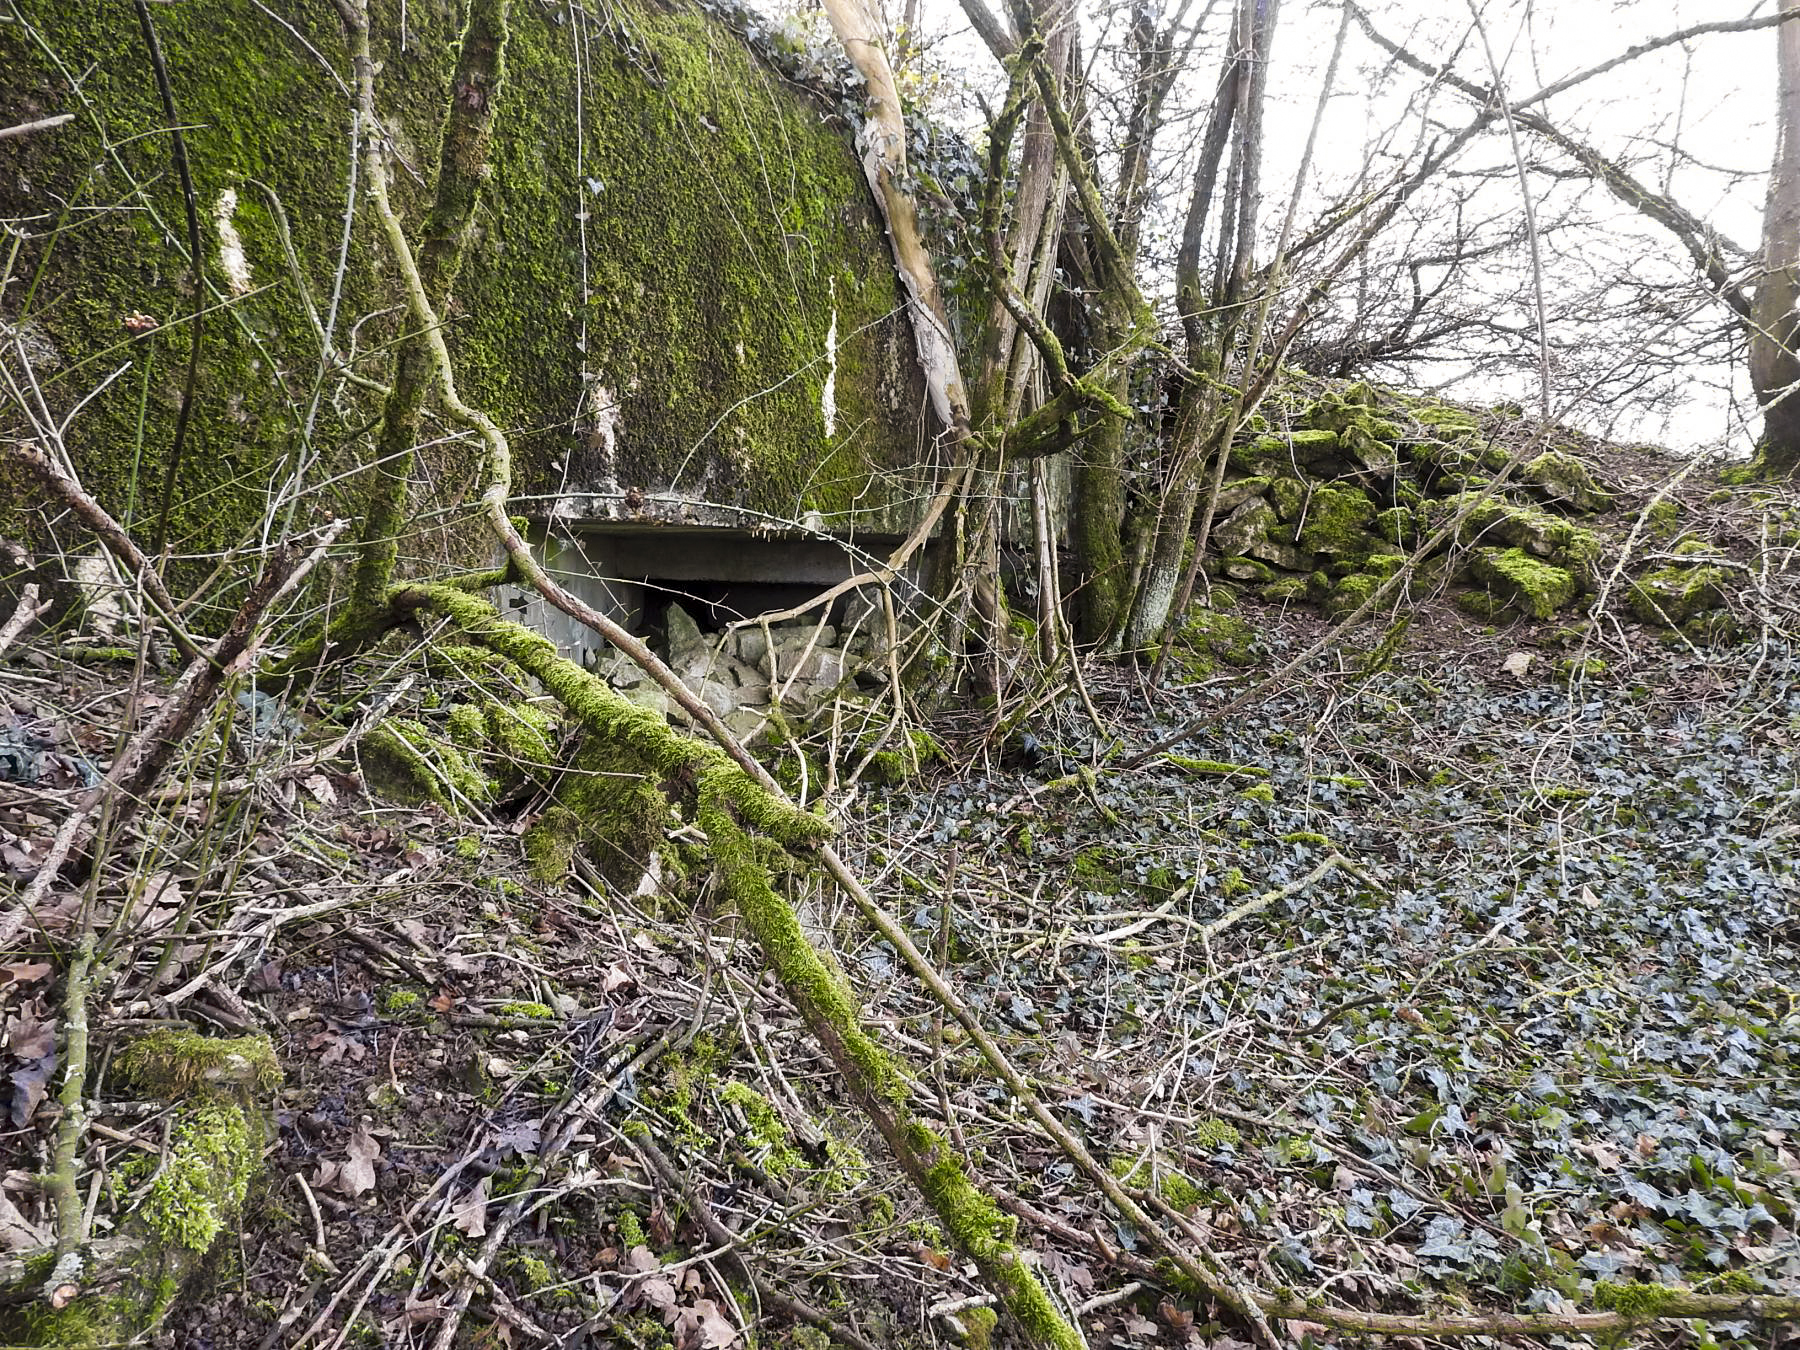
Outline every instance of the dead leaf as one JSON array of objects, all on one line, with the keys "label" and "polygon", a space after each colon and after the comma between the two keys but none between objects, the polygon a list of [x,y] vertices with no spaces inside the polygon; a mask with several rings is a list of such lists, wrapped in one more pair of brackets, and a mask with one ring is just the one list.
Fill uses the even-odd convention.
[{"label": "dead leaf", "polygon": [[673,1311],[677,1303],[677,1294],[673,1283],[668,1277],[657,1276],[643,1281],[638,1287],[639,1294],[643,1302],[656,1309],[664,1316],[665,1323],[670,1320],[667,1314]]},{"label": "dead leaf", "polygon": [[1155,1337],[1160,1333],[1155,1323],[1137,1313],[1130,1313],[1125,1317],[1123,1325],[1126,1332],[1132,1335],[1151,1337]]},{"label": "dead leaf", "polygon": [[1532,653],[1521,651],[1514,651],[1502,662],[1502,670],[1522,681],[1535,659]]},{"label": "dead leaf", "polygon": [[938,1271],[946,1272],[951,1269],[952,1263],[949,1257],[927,1246],[921,1245],[916,1248],[916,1253],[920,1259]]},{"label": "dead leaf", "polygon": [[682,1350],[721,1350],[734,1344],[737,1339],[737,1330],[722,1314],[716,1302],[709,1299],[697,1299],[691,1307],[682,1309],[675,1323],[675,1341]]},{"label": "dead leaf", "polygon": [[21,1127],[27,1125],[45,1095],[47,1081],[55,1066],[55,1056],[52,1054],[14,1071],[11,1076],[14,1087],[11,1109],[13,1124]]},{"label": "dead leaf", "polygon": [[647,1219],[647,1233],[660,1246],[666,1248],[673,1244],[676,1235],[666,1209],[659,1200],[653,1207]]},{"label": "dead leaf", "polygon": [[607,969],[602,979],[602,991],[609,994],[625,987],[636,984],[634,977],[617,963],[612,963]]},{"label": "dead leaf", "polygon": [[515,1122],[502,1128],[496,1133],[495,1145],[504,1156],[510,1153],[525,1154],[535,1154],[542,1140],[542,1120],[530,1119]]},{"label": "dead leaf", "polygon": [[443,990],[438,994],[428,1001],[430,1007],[440,1013],[449,1013],[457,1002],[456,997],[448,990]]},{"label": "dead leaf", "polygon": [[20,962],[1,966],[0,973],[10,982],[21,985],[35,982],[48,976],[54,969],[53,964],[46,962]]},{"label": "dead leaf", "polygon": [[452,1224],[467,1237],[476,1238],[486,1236],[486,1213],[491,1178],[482,1176],[464,1199],[451,1210]]},{"label": "dead leaf", "polygon": [[55,1045],[55,1021],[46,1022],[40,1021],[30,1014],[25,1014],[14,1023],[9,1036],[8,1047],[13,1054],[22,1060],[39,1060],[51,1054]]},{"label": "dead leaf", "polygon": [[1158,1304],[1158,1314],[1169,1326],[1179,1332],[1183,1332],[1192,1326],[1194,1319],[1194,1312],[1180,1307],[1169,1300],[1165,1299]]},{"label": "dead leaf", "polygon": [[627,1272],[635,1274],[647,1273],[659,1269],[662,1264],[648,1246],[640,1244],[631,1248],[625,1258],[624,1268]]},{"label": "dead leaf", "polygon": [[348,1160],[339,1164],[335,1181],[338,1190],[351,1198],[357,1198],[374,1188],[376,1183],[375,1161],[381,1156],[379,1144],[363,1125],[359,1124],[353,1132],[347,1148]]},{"label": "dead leaf", "polygon": [[0,1250],[15,1251],[44,1247],[50,1240],[50,1235],[42,1231],[26,1219],[4,1192],[0,1192]]},{"label": "dead leaf", "polygon": [[323,774],[315,774],[304,780],[303,786],[313,797],[323,805],[330,806],[337,802],[337,791]]}]

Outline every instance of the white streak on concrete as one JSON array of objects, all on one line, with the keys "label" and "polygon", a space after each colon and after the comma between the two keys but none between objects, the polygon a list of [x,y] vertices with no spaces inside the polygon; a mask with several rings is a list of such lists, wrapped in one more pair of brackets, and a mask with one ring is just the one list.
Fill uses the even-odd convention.
[{"label": "white streak on concrete", "polygon": [[233,294],[242,295],[253,289],[253,282],[241,237],[235,227],[234,218],[239,199],[234,188],[226,188],[220,195],[214,208],[214,218],[219,238],[219,262]]},{"label": "white streak on concrete", "polygon": [[831,318],[826,341],[827,372],[821,395],[821,409],[827,438],[834,436],[837,410],[835,384],[838,362],[836,353],[838,326],[838,317],[835,301],[835,279],[831,281],[832,307]]}]

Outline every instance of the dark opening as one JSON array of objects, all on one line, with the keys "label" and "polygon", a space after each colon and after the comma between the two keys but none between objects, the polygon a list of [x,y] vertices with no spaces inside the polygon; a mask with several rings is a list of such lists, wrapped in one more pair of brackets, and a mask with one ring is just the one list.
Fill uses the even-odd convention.
[{"label": "dark opening", "polygon": [[[677,580],[645,578],[641,621],[649,628],[666,631],[666,613],[670,604],[680,604],[703,631],[719,631],[736,622],[762,614],[786,610],[816,597],[826,587],[813,583],[718,580]],[[839,597],[832,604],[828,621],[835,622],[841,617],[851,597]],[[809,614],[815,622],[823,615],[816,609]]]}]

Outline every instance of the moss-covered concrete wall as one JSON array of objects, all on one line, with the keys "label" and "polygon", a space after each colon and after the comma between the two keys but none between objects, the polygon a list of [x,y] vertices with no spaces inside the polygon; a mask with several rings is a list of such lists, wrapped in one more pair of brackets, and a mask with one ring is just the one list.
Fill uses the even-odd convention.
[{"label": "moss-covered concrete wall", "polygon": [[[922,449],[920,390],[885,242],[841,120],[753,57],[733,33],[697,11],[628,0],[585,13],[563,3],[516,0],[490,180],[448,319],[464,390],[508,426],[521,461],[522,510],[617,519],[683,515],[662,493],[729,509],[703,519],[822,517],[827,526],[900,527]],[[303,499],[298,518],[358,510],[360,464],[380,398],[348,375],[383,382],[403,310],[365,194],[352,191],[352,76],[344,32],[330,0],[260,7],[249,0],[177,0],[151,5],[189,145],[202,220],[206,314],[194,425],[179,477],[171,545],[189,553],[236,545],[263,514],[272,470],[299,465],[319,490]],[[54,408],[65,411],[125,366],[74,422],[69,443],[84,481],[114,510],[141,523],[154,509],[183,385],[193,304],[182,207],[155,79],[131,5],[120,0],[2,0],[0,13],[0,126],[66,110],[74,123],[0,144],[0,214],[23,227],[22,240],[0,239],[0,319],[20,331]],[[461,15],[451,0],[372,0],[379,106],[403,165],[393,189],[410,226],[422,219]],[[441,446],[422,460],[419,520],[452,514],[479,486],[474,457]],[[6,492],[0,528],[21,527],[22,494]],[[338,361],[321,360],[325,328]]]}]

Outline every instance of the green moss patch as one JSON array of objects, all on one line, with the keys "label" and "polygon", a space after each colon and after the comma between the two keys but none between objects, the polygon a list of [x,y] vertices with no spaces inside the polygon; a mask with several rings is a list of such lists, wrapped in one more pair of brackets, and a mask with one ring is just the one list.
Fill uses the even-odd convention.
[{"label": "green moss patch", "polygon": [[1487,587],[1494,596],[1523,613],[1540,620],[1547,620],[1575,599],[1578,589],[1574,580],[1567,570],[1545,562],[1517,548],[1505,549],[1479,548],[1471,556],[1469,570],[1475,581]]},{"label": "green moss patch", "polygon": [[1721,607],[1733,581],[1733,572],[1721,566],[1702,564],[1672,564],[1648,574],[1631,585],[1628,600],[1631,611],[1640,621],[1659,627],[1679,627],[1704,612]]}]

